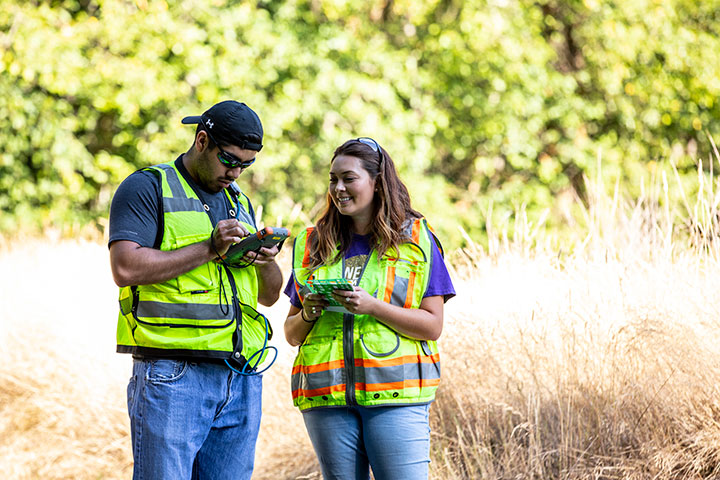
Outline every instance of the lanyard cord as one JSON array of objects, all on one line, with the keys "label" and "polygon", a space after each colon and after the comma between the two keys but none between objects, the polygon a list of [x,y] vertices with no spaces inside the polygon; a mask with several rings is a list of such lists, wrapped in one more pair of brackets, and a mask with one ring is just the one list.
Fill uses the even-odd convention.
[{"label": "lanyard cord", "polygon": [[219,278],[219,297],[218,301],[221,311],[226,316],[229,312],[230,303],[228,301],[227,296],[227,292],[223,280],[223,268],[219,265],[217,266]]},{"label": "lanyard cord", "polygon": [[[262,317],[265,329],[264,342],[262,347],[247,358],[245,365],[239,370],[230,365],[229,361],[223,360],[230,370],[238,374],[244,376],[252,376],[261,374],[270,368],[274,364],[277,359],[278,351],[276,347],[268,345],[270,326],[269,322],[266,316],[249,306],[241,302],[243,305],[250,308],[258,314],[253,318]],[[264,368],[258,371],[254,371],[261,361],[266,351],[274,350],[274,356],[271,362]],[[252,360],[257,357],[255,363],[251,365]],[[249,366],[251,370],[247,370]]]},{"label": "lanyard cord", "polygon": [[[240,301],[234,279],[228,266],[226,273],[232,289],[232,298],[238,338],[242,350],[242,341],[243,305],[248,311],[253,310],[257,314],[252,317],[254,321],[259,317],[263,319],[264,333],[263,346],[247,358],[241,370],[235,369],[225,358],[224,362],[231,370],[240,375],[247,376],[252,376],[261,374],[272,366],[277,358],[278,350],[273,346],[268,345],[270,334],[270,325],[266,316],[259,312],[254,308]],[[259,371],[254,371],[262,360],[264,355],[267,350],[274,350],[275,354],[272,360],[268,366]],[[256,358],[254,364],[251,362]]]}]

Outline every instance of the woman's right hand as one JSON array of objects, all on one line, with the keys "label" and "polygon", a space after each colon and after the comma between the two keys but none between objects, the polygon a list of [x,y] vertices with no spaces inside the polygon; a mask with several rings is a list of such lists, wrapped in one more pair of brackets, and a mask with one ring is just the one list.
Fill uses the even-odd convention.
[{"label": "woman's right hand", "polygon": [[324,309],[328,306],[328,302],[321,294],[311,293],[304,297],[302,316],[304,320],[311,322],[316,321],[321,316]]},{"label": "woman's right hand", "polygon": [[315,323],[329,303],[321,294],[309,294],[304,297],[301,308],[291,304],[284,326],[285,336],[289,344],[293,346],[298,346],[302,344],[308,334],[313,328]]}]

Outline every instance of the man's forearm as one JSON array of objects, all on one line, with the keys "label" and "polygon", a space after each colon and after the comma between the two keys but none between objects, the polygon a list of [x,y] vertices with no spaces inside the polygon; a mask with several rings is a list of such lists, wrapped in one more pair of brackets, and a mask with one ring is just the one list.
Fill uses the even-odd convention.
[{"label": "man's forearm", "polygon": [[281,286],[282,288],[282,274],[277,263],[273,261],[267,264],[257,267],[258,279],[258,302],[263,305],[270,306],[274,304],[279,297]]},{"label": "man's forearm", "polygon": [[173,251],[163,251],[147,247],[142,247],[134,242],[122,241],[113,243],[110,249],[111,263],[114,279],[119,286],[138,285],[145,285],[159,283],[175,278],[211,260],[216,257],[210,245],[210,241],[206,240]]}]

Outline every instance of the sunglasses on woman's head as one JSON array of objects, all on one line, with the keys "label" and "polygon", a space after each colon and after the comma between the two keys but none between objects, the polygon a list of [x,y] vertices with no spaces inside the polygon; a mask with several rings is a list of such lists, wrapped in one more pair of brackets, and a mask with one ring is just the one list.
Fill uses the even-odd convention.
[{"label": "sunglasses on woman's head", "polygon": [[247,168],[255,162],[256,158],[253,158],[247,161],[242,160],[233,154],[222,149],[220,145],[215,139],[201,118],[201,122],[206,132],[210,138],[216,145],[219,151],[217,157],[221,163],[229,168],[235,168],[239,167],[243,169]]},{"label": "sunglasses on woman's head", "polygon": [[380,147],[378,143],[373,139],[369,137],[360,137],[354,140],[361,143],[362,143],[370,147],[374,152],[378,153],[378,157],[380,162],[382,162],[382,155]]}]

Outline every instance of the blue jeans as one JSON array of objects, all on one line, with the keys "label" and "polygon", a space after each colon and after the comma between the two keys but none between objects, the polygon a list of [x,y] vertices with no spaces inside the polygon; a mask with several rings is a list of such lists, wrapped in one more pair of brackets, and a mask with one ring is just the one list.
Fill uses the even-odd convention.
[{"label": "blue jeans", "polygon": [[133,480],[250,479],[254,462],[255,445],[260,426],[262,383],[261,376],[242,376],[219,364],[164,360],[134,360],[133,371],[127,390],[128,411],[130,417],[134,464]]},{"label": "blue jeans", "polygon": [[409,406],[321,408],[304,412],[303,417],[310,438],[321,466],[324,480],[368,480],[370,467],[376,480],[420,480],[428,478],[430,433],[429,422],[429,405]]}]

